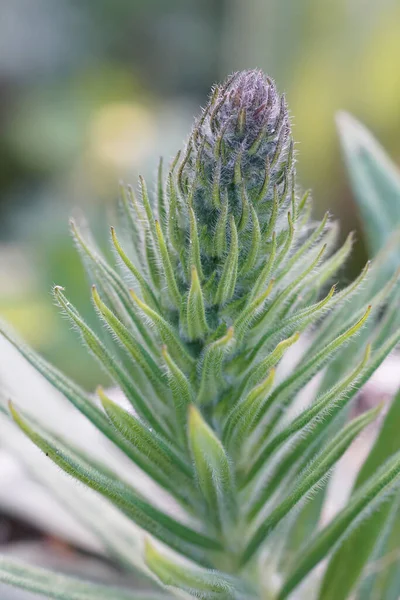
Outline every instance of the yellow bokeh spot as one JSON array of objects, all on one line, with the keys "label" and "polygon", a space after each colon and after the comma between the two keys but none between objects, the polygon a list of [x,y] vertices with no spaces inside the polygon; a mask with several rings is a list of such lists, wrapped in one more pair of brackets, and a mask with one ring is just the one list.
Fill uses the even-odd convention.
[{"label": "yellow bokeh spot", "polygon": [[143,160],[151,153],[155,139],[155,126],[153,114],[146,106],[138,103],[122,103],[118,102],[108,104],[100,108],[94,115],[90,129],[90,148],[93,156],[101,162],[109,164],[111,167],[128,168]]},{"label": "yellow bokeh spot", "polygon": [[44,301],[36,300],[25,304],[21,301],[15,301],[13,304],[9,303],[0,305],[0,310],[1,318],[12,325],[23,337],[27,343],[33,346],[39,346],[44,343],[54,342],[54,336],[57,330],[57,323],[52,307],[47,305]]}]

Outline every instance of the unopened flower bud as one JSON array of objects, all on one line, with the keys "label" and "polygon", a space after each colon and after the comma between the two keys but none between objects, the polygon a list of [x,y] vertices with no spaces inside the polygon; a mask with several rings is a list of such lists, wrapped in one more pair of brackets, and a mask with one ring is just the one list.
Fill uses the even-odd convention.
[{"label": "unopened flower bud", "polygon": [[188,145],[185,163],[181,171],[181,188],[192,196],[196,212],[201,222],[207,225],[215,219],[215,212],[220,210],[226,197],[228,204],[228,211],[239,222],[247,201],[252,203],[258,214],[261,226],[268,219],[268,202],[271,206],[275,189],[280,197],[280,205],[290,193],[293,174],[293,145],[289,115],[284,96],[279,96],[274,82],[259,70],[237,72],[223,84],[215,87],[209,102],[196,123]]}]

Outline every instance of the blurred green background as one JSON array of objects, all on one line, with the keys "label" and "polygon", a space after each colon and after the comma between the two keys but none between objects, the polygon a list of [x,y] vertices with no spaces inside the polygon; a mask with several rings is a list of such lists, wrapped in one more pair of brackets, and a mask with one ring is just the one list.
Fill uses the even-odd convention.
[{"label": "blurred green background", "polygon": [[[116,199],[118,179],[134,183],[139,173],[153,178],[160,154],[170,160],[187,134],[200,105],[204,105],[210,85],[236,69],[261,67],[276,79],[279,89],[286,92],[293,116],[300,181],[312,189],[319,214],[329,207],[342,221],[342,236],[359,225],[355,204],[348,189],[335,129],[335,112],[341,108],[353,113],[368,126],[387,148],[396,162],[400,162],[400,0],[142,0],[0,0],[0,313],[35,347],[90,389],[103,378],[53,304],[50,293],[54,283],[66,286],[69,295],[93,324],[87,282],[68,234],[68,216],[83,211],[91,221],[97,234],[107,241],[107,222]],[[365,258],[361,239],[350,268],[355,270]]]}]

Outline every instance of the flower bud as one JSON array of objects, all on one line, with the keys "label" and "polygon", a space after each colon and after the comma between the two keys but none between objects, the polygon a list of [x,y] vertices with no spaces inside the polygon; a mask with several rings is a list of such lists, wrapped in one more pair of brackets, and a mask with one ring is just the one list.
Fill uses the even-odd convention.
[{"label": "flower bud", "polygon": [[228,214],[233,214],[238,224],[249,201],[256,208],[261,226],[268,220],[275,187],[280,197],[280,204],[289,195],[293,173],[293,146],[289,115],[284,96],[279,96],[274,82],[259,70],[237,72],[223,84],[215,87],[209,103],[196,123],[187,148],[186,160],[181,171],[181,188],[192,196],[195,209],[201,224],[211,225],[226,198],[228,202]]}]

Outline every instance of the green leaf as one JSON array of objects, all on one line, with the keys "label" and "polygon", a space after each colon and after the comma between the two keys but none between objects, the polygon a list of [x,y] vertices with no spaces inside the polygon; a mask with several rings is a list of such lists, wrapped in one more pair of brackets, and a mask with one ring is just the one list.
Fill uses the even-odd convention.
[{"label": "green leaf", "polygon": [[54,295],[59,305],[65,312],[70,319],[78,328],[86,345],[107,372],[121,388],[134,407],[145,420],[160,433],[168,438],[170,436],[160,415],[153,410],[151,404],[147,400],[140,392],[133,381],[119,363],[107,350],[99,339],[94,333],[86,324],[72,305],[65,297],[60,286],[54,286]]},{"label": "green leaf", "polygon": [[[49,491],[61,507],[65,507],[74,519],[98,540],[109,558],[119,564],[129,572],[141,570],[143,562],[140,553],[142,542],[142,531],[134,525],[129,523],[125,516],[112,506],[98,494],[93,493],[82,485],[75,485],[57,468],[42,468],[46,460],[40,453],[32,452],[31,442],[10,420],[9,412],[5,411],[7,423],[4,418],[0,420],[2,447],[13,454],[25,467],[28,474]],[[111,460],[120,459],[111,452],[109,456]],[[99,448],[105,448],[100,435]],[[138,487],[142,488],[142,482],[138,481]],[[78,421],[80,416],[75,415]],[[143,481],[145,488],[147,482]]]},{"label": "green leaf", "polygon": [[167,193],[169,202],[168,225],[168,234],[169,240],[175,250],[179,255],[184,244],[184,240],[179,225],[179,203],[178,194],[175,186],[173,174],[171,171],[168,176],[167,189]]},{"label": "green leaf", "polygon": [[252,299],[258,296],[260,292],[264,287],[269,277],[272,272],[275,261],[276,255],[277,244],[277,240],[275,232],[272,232],[271,241],[271,245],[269,249],[269,254],[268,259],[263,267],[260,272],[250,292],[250,298]]},{"label": "green leaf", "polygon": [[353,248],[354,238],[354,233],[350,232],[342,246],[327,259],[325,261],[322,269],[316,275],[316,277],[313,281],[313,285],[320,288],[336,274],[341,267],[343,267],[350,256]]},{"label": "green leaf", "polygon": [[[256,457],[253,467],[253,469],[258,471],[276,451],[294,435],[301,430],[303,438],[308,430],[318,428],[318,423],[328,418],[328,420],[332,419],[333,415],[340,411],[352,395],[352,391],[358,380],[365,369],[370,353],[370,346],[367,346],[366,352],[361,362],[349,375],[339,382],[315,401],[288,425],[285,427],[270,440],[267,439]],[[263,503],[262,499],[255,505],[260,509]],[[252,516],[254,516],[256,510],[253,507]]]},{"label": "green leaf", "polygon": [[384,502],[388,500],[390,496],[398,491],[400,483],[400,453],[398,452],[386,461],[380,469],[352,496],[347,504],[328,525],[309,540],[307,544],[293,560],[291,571],[278,596],[278,600],[284,600],[292,591],[317,564],[336,546],[345,540],[347,535],[365,519]]},{"label": "green leaf", "polygon": [[300,274],[298,277],[293,280],[282,290],[271,304],[263,309],[257,316],[253,325],[253,329],[262,325],[265,329],[270,323],[273,318],[276,318],[276,314],[285,304],[285,302],[291,293],[295,291],[299,286],[305,282],[307,278],[319,263],[326,249],[324,244],[321,249],[319,248],[314,259]]},{"label": "green leaf", "polygon": [[[368,306],[361,318],[348,329],[317,353],[309,358],[304,364],[299,367],[280,384],[271,394],[257,418],[257,424],[259,423],[257,434],[257,439],[265,439],[266,434],[270,433],[281,418],[285,407],[289,405],[295,396],[295,392],[305,385],[326,363],[337,351],[349,342],[353,336],[355,336],[363,326],[368,318],[372,306]],[[261,421],[268,408],[275,406],[275,412],[265,427]],[[246,480],[248,483],[256,474],[258,470],[251,468]]]},{"label": "green leaf", "polygon": [[[84,264],[88,262],[92,265],[97,276],[97,283],[103,287],[105,283],[109,289],[113,291],[122,304],[127,314],[133,322],[138,331],[146,344],[149,350],[154,350],[154,342],[138,316],[136,315],[130,298],[128,289],[115,271],[107,263],[97,250],[85,241],[81,233],[73,220],[70,221],[72,234],[76,243],[78,250],[83,258]],[[89,268],[89,276],[91,274]]]},{"label": "green leaf", "polygon": [[123,588],[112,587],[85,582],[81,580],[40,568],[29,566],[5,557],[0,557],[0,582],[37,594],[43,595],[54,600],[167,600],[168,596],[158,593],[123,590]]},{"label": "green leaf", "polygon": [[398,600],[400,585],[399,556],[400,520],[400,498],[398,493],[395,501],[391,503],[391,510],[385,522],[381,537],[372,555],[368,564],[363,572],[362,578],[358,586],[357,600],[374,600],[378,598],[383,598],[386,600]]},{"label": "green leaf", "polygon": [[167,211],[165,195],[164,187],[163,170],[163,160],[160,156],[157,175],[157,200],[158,218],[162,228],[164,235],[167,235]]},{"label": "green leaf", "polygon": [[[367,242],[370,252],[373,256],[383,247],[390,235],[400,224],[400,172],[368,130],[351,116],[345,113],[339,113],[337,121],[342,144],[352,186],[361,214]],[[390,261],[383,267],[391,275],[399,263],[398,256],[392,255]]]},{"label": "green leaf", "polygon": [[279,279],[282,279],[292,268],[296,266],[296,263],[301,263],[307,253],[321,237],[325,231],[326,227],[328,221],[329,213],[325,213],[323,220],[317,225],[314,230],[308,237],[306,241],[302,243],[300,247],[290,258],[285,264],[283,269],[279,273]]},{"label": "green leaf", "polygon": [[216,226],[214,240],[214,252],[217,257],[221,257],[224,253],[226,249],[227,243],[226,238],[226,234],[228,219],[228,198],[226,194],[223,199],[222,207],[219,213],[218,220]]},{"label": "green leaf", "polygon": [[142,266],[144,265],[143,242],[140,224],[143,219],[138,210],[138,206],[137,201],[131,186],[125,186],[123,182],[120,182],[119,186],[123,219],[128,236],[127,236],[138,263]]},{"label": "green leaf", "polygon": [[114,227],[111,227],[111,234],[113,243],[116,250],[119,256],[125,265],[134,276],[138,282],[144,299],[148,302],[157,310],[161,309],[160,308],[159,304],[151,287],[146,279],[135,265],[129,258],[124,251],[119,242],[115,231]]},{"label": "green leaf", "polygon": [[153,387],[159,398],[165,403],[167,402],[165,395],[165,381],[164,374],[150,355],[143,346],[137,340],[127,328],[102,301],[97,291],[95,286],[92,286],[92,296],[96,309],[105,322],[116,335],[118,340],[127,350],[132,357],[140,366]]},{"label": "green leaf", "polygon": [[[248,222],[250,211],[250,206],[252,206],[249,201],[249,200],[244,182],[242,180],[241,189],[242,213],[241,212],[240,220],[238,226],[238,231],[241,232],[245,229]],[[256,235],[258,234],[254,231],[254,227],[252,223],[252,236]]]},{"label": "green leaf", "polygon": [[231,235],[230,240],[230,247],[229,252],[225,258],[221,275],[216,292],[214,300],[214,304],[223,304],[232,298],[234,294],[237,279],[238,259],[238,237],[234,217],[231,215],[230,226]]},{"label": "green leaf", "polygon": [[260,383],[252,389],[249,392],[243,401],[236,403],[227,418],[224,430],[224,440],[225,444],[229,445],[231,452],[238,452],[240,449],[240,442],[245,440],[251,427],[268,395],[273,385],[275,377],[275,369],[272,367],[267,377]]},{"label": "green leaf", "polygon": [[178,367],[169,354],[166,346],[163,346],[162,353],[163,357],[168,369],[169,379],[169,383],[173,398],[178,426],[178,432],[181,438],[181,442],[185,445],[186,437],[185,433],[187,417],[187,408],[193,399],[194,392],[193,391],[190,383],[184,373]]},{"label": "green leaf", "polygon": [[272,210],[271,211],[267,226],[263,232],[263,238],[268,242],[270,238],[275,230],[276,225],[278,216],[279,208],[279,195],[278,190],[276,185],[274,185]]},{"label": "green leaf", "polygon": [[236,512],[235,487],[230,462],[223,446],[213,430],[207,424],[199,411],[194,405],[190,405],[188,417],[188,434],[189,444],[197,475],[199,485],[208,504],[210,512],[216,517],[216,525],[220,527],[225,535],[229,534]]},{"label": "green leaf", "polygon": [[164,276],[166,281],[169,294],[176,308],[179,308],[181,304],[181,295],[178,288],[171,260],[170,254],[167,247],[161,227],[158,221],[155,222],[156,235],[162,263]]},{"label": "green leaf", "polygon": [[[394,498],[391,502],[387,502],[379,511],[372,514],[370,518],[364,521],[359,528],[352,532],[332,557],[329,564],[323,580],[320,595],[320,600],[345,600],[350,595],[373,553],[375,547],[379,544],[387,522],[394,508],[397,510],[398,500]],[[398,434],[400,427],[400,392],[393,401],[387,414],[379,435],[360,471],[355,484],[355,491],[369,479],[382,465],[387,459],[400,450],[400,438]],[[372,586],[373,582],[370,577],[369,585]],[[387,598],[383,594],[381,598]]]},{"label": "green leaf", "polygon": [[235,342],[234,335],[234,329],[231,325],[223,337],[211,343],[205,348],[201,366],[201,375],[200,386],[196,402],[202,404],[206,404],[213,396],[217,387],[223,385],[222,372],[222,367],[225,355],[230,351]]},{"label": "green leaf", "polygon": [[354,440],[364,428],[376,418],[382,407],[381,406],[371,410],[352,421],[321,450],[304,472],[300,474],[298,481],[293,490],[270,514],[262,524],[257,526],[257,530],[246,547],[242,559],[242,564],[246,564],[277,525],[302,499],[309,498],[312,491],[316,489],[325,479],[333,467]]},{"label": "green leaf", "polygon": [[97,392],[108,417],[114,426],[136,451],[136,463],[156,481],[168,490],[173,492],[175,487],[174,481],[178,480],[187,485],[193,477],[192,469],[188,464],[171,446],[150,430],[135,417],[127,412],[108,397],[100,387]]},{"label": "green leaf", "polygon": [[244,275],[248,273],[253,268],[256,263],[258,256],[260,248],[261,234],[260,226],[257,214],[252,204],[250,204],[251,218],[251,240],[250,247],[248,251],[247,255],[240,269],[239,276]]},{"label": "green leaf", "polygon": [[239,394],[243,393],[246,388],[256,386],[264,379],[271,368],[276,366],[288,349],[299,340],[300,335],[297,331],[296,333],[278,343],[274,350],[270,353],[262,360],[251,368],[250,369],[245,377],[243,377],[243,382],[239,389]]},{"label": "green leaf", "polygon": [[166,321],[162,315],[155,311],[144,302],[140,300],[133,290],[130,290],[132,298],[143,312],[146,317],[148,317],[157,330],[164,344],[167,345],[176,362],[181,365],[185,369],[190,369],[193,364],[193,359],[189,354],[179,336],[178,332]]},{"label": "green leaf", "polygon": [[[337,298],[332,299],[336,290],[336,285],[333,285],[326,296],[321,300],[315,304],[311,304],[304,308],[299,310],[293,314],[292,314],[281,321],[279,328],[278,327],[269,334],[269,337],[279,330],[284,331],[289,328],[301,326],[302,330],[311,323],[325,314],[325,312],[330,310],[337,302]],[[262,338],[262,343],[264,343],[266,338]]]},{"label": "green leaf", "polygon": [[[216,209],[220,209],[221,207],[221,160],[219,156],[216,161],[215,170],[214,168],[213,176],[212,197],[213,207]],[[220,149],[220,138],[217,142],[217,146],[219,144]]]},{"label": "green leaf", "polygon": [[264,169],[264,179],[257,198],[257,203],[260,203],[264,198],[268,189],[270,178],[271,167],[274,165],[272,163],[270,166],[269,157],[267,156]]},{"label": "green leaf", "polygon": [[209,330],[206,318],[203,293],[201,287],[198,272],[196,267],[193,263],[191,270],[191,285],[187,299],[187,306],[186,310],[188,335],[190,340],[203,339]]},{"label": "green leaf", "polygon": [[72,381],[51,365],[29,348],[19,341],[0,323],[0,332],[42,376],[54,386],[58,390],[109,439],[118,447],[130,458],[135,461],[136,456],[132,452],[132,448],[116,430],[110,423],[106,416],[94,403],[91,397]]},{"label": "green leaf", "polygon": [[76,455],[66,446],[59,443],[55,445],[51,440],[44,437],[22,417],[10,402],[10,412],[15,422],[24,433],[57,465],[68,474],[77,479],[106,498],[140,527],[171,547],[197,561],[201,564],[207,563],[204,554],[204,550],[217,550],[219,546],[218,542],[212,538],[181,523],[154,507],[145,500],[130,486],[117,477],[111,478],[81,457]]},{"label": "green leaf", "polygon": [[274,269],[277,269],[281,265],[291,249],[294,238],[294,229],[292,217],[291,212],[288,212],[287,216],[288,222],[288,228],[285,234],[285,242],[281,251],[276,258],[274,265]]},{"label": "green leaf", "polygon": [[250,590],[246,590],[246,596],[244,596],[245,587],[243,582],[233,577],[217,571],[196,568],[191,565],[180,562],[158,551],[154,545],[147,539],[145,542],[145,560],[146,564],[152,573],[154,573],[161,583],[168,588],[177,588],[184,591],[201,600],[223,600],[245,598],[250,598],[254,597]]},{"label": "green leaf", "polygon": [[204,278],[201,262],[200,247],[200,243],[198,234],[198,230],[196,217],[192,207],[190,205],[189,209],[190,229],[190,237],[189,258],[188,262],[190,266],[194,266],[196,268],[198,276],[201,282]]},{"label": "green leaf", "polygon": [[155,221],[149,197],[146,183],[143,177],[139,175],[139,185],[141,194],[142,202],[144,208],[147,224],[148,231],[150,231],[153,242],[156,244],[156,237],[157,239],[156,232]]},{"label": "green leaf", "polygon": [[154,286],[158,291],[160,288],[160,280],[161,282],[158,246],[155,221],[147,189],[146,183],[143,177],[139,175],[139,184],[141,195],[142,203],[144,210],[144,218],[142,223],[145,230],[144,234],[147,269]]},{"label": "green leaf", "polygon": [[[316,452],[316,445],[321,441],[330,422],[334,420],[338,413],[340,418],[341,402],[332,407],[330,412],[326,416],[324,420],[317,419],[313,426],[306,429],[302,436],[298,438],[292,446],[285,451],[270,475],[267,486],[252,498],[252,501],[249,507],[249,513],[250,517],[257,513],[260,507],[266,503],[269,498],[273,495],[285,477],[292,472],[297,472],[306,466],[309,459],[308,450]],[[386,342],[382,347],[372,352],[372,356],[364,369],[350,390],[344,398],[347,404],[362,387],[400,341],[400,330],[397,330]]]},{"label": "green leaf", "polygon": [[337,287],[334,284],[331,288],[326,297],[319,302],[309,305],[305,308],[299,310],[288,316],[282,320],[278,320],[275,326],[267,329],[266,333],[262,335],[252,349],[248,361],[249,365],[252,362],[264,345],[272,343],[277,337],[283,334],[290,335],[296,330],[300,333],[306,329],[306,327],[310,325],[322,316],[340,301],[339,294],[334,295]]},{"label": "green leaf", "polygon": [[361,317],[367,305],[372,305],[374,313],[379,313],[382,306],[386,305],[394,288],[398,285],[399,279],[396,275],[387,281],[384,286],[380,286],[374,293],[371,293],[370,285],[379,277],[379,269],[376,259],[371,268],[369,261],[365,266],[363,270],[354,282],[339,292],[336,296],[340,301],[332,312],[319,327],[313,340],[310,349],[313,352],[322,348],[336,336],[341,333],[353,322],[355,318]]},{"label": "green leaf", "polygon": [[237,338],[241,340],[245,335],[251,326],[259,311],[263,306],[265,301],[272,291],[275,281],[273,278],[263,293],[258,296],[252,301],[248,302],[236,319],[234,325]]},{"label": "green leaf", "polygon": [[[388,280],[385,285],[381,286],[371,298],[371,289],[365,298],[372,307],[371,312],[371,316],[366,325],[357,337],[352,340],[334,360],[330,362],[326,371],[320,387],[322,391],[326,389],[341,377],[348,367],[349,363],[351,365],[366,342],[370,340],[375,344],[375,339],[378,334],[381,343],[385,341],[382,334],[385,333],[386,340],[391,334],[390,330],[383,331],[381,317],[383,312],[388,309],[393,301],[392,298],[396,295],[400,281],[397,272],[393,277]],[[336,319],[326,331],[325,339],[319,334],[317,342],[322,347],[328,343],[332,334],[340,325],[346,329],[353,319],[362,314],[365,309],[365,301],[360,301],[362,298],[353,297],[354,306],[352,311],[350,301],[347,306],[343,306],[344,312],[339,311]],[[371,270],[370,285],[372,279],[378,275],[375,264]],[[362,296],[365,292],[361,287],[360,291]],[[345,310],[350,308],[350,312]]]}]

